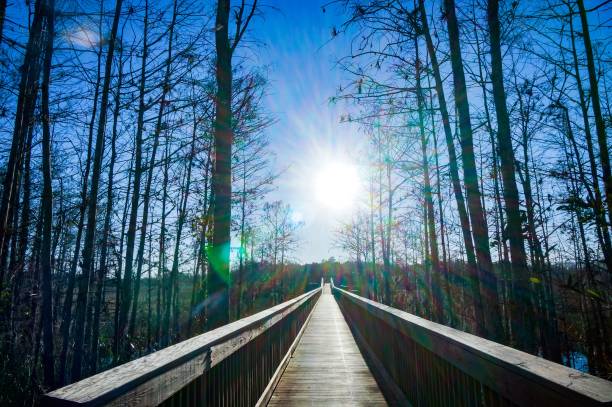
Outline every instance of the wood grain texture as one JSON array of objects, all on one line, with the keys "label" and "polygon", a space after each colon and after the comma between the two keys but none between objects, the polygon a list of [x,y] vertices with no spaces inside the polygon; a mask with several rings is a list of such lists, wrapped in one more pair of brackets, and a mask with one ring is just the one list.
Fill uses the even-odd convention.
[{"label": "wood grain texture", "polygon": [[331,295],[329,286],[327,285],[314,309],[304,333],[268,404],[270,406],[331,406],[335,405],[350,406],[386,406],[387,404],[376,382],[362,356],[335,300]]}]

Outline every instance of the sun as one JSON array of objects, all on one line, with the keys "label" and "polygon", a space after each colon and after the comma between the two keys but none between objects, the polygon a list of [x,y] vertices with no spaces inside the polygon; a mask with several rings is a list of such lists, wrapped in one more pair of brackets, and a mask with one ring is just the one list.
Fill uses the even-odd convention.
[{"label": "sun", "polygon": [[320,205],[328,209],[339,211],[348,211],[356,204],[360,183],[358,171],[355,165],[344,162],[330,162],[322,166],[318,169],[314,178],[314,189],[316,198]]}]

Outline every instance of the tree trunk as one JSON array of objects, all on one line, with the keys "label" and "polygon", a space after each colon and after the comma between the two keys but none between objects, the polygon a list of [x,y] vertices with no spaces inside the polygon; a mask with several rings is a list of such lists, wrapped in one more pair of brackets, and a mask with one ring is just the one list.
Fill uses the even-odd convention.
[{"label": "tree trunk", "polygon": [[161,273],[163,284],[162,293],[164,301],[163,308],[163,317],[161,323],[161,327],[158,334],[159,340],[161,347],[167,346],[170,342],[170,317],[172,292],[171,288],[173,284],[171,276],[167,275],[166,264],[166,207],[168,196],[167,189],[169,173],[168,142],[165,147],[165,153],[163,158],[164,164],[164,168],[162,186],[163,193],[162,200],[162,209],[160,231],[159,254],[159,266],[158,273]]},{"label": "tree trunk", "polygon": [[0,0],[0,45],[2,44],[4,31],[3,30],[5,21],[6,13],[7,1],[5,0]]},{"label": "tree trunk", "polygon": [[21,75],[18,93],[17,107],[10,151],[3,182],[2,195],[0,203],[0,291],[2,290],[7,264],[9,245],[13,233],[11,225],[14,219],[17,202],[16,198],[20,181],[20,174],[25,146],[29,129],[33,125],[36,102],[38,91],[38,83],[41,67],[41,58],[43,34],[43,9],[45,5],[43,0],[36,0],[33,23],[31,27],[23,63],[20,69]]},{"label": "tree trunk", "polygon": [[[435,113],[433,103],[433,98],[430,91],[429,96],[429,111],[432,122],[432,136],[434,151],[435,164],[437,184],[436,192],[438,204],[438,208],[440,219],[440,236],[442,252],[442,261],[440,266],[444,279],[444,285],[445,291],[449,325],[456,328],[457,324],[452,295],[452,289],[453,279],[451,277],[451,271],[446,247],[445,226],[443,204],[443,200],[441,190],[442,177],[440,171],[439,155],[437,133],[435,123]],[[429,89],[432,89],[430,79],[430,75],[427,75],[427,84]],[[471,239],[471,235],[467,236]]]},{"label": "tree trunk", "polygon": [[606,220],[606,216],[601,193],[595,153],[594,151],[587,102],[582,82],[575,41],[575,34],[573,24],[573,19],[569,18],[570,35],[572,48],[573,65],[578,93],[580,106],[583,119],[585,138],[589,160],[589,165],[593,187],[593,199],[596,222],[601,238],[602,249],[608,270],[608,273],[612,273],[612,243],[608,226]]},{"label": "tree trunk", "polygon": [[121,12],[122,0],[116,0],[116,4],[111,32],[109,38],[109,45],[107,57],[105,64],[103,88],[101,95],[100,114],[96,138],[91,185],[87,222],[82,260],[82,273],[79,279],[79,291],[76,307],[74,353],[72,367],[72,381],[81,379],[82,367],[85,312],[87,308],[88,286],[89,280],[94,267],[94,250],[97,208],[97,201],[104,149],[106,121],[112,70],[113,57],[116,44],[118,25]]},{"label": "tree trunk", "polygon": [[240,205],[240,227],[239,232],[240,240],[239,259],[238,274],[236,304],[236,319],[240,319],[242,310],[241,308],[243,287],[244,269],[244,258],[246,242],[245,235],[246,209],[246,181],[247,177],[246,170],[246,163],[243,159],[242,166],[243,166],[242,177],[242,187]]},{"label": "tree trunk", "polygon": [[[528,242],[531,254],[531,265],[534,275],[538,276],[540,280],[534,287],[538,296],[539,304],[539,322],[542,347],[544,357],[559,363],[561,362],[561,352],[559,346],[559,334],[556,329],[556,315],[552,298],[547,298],[545,271],[546,265],[541,243],[536,230],[535,210],[536,204],[533,195],[529,151],[530,142],[529,137],[529,125],[531,118],[533,102],[531,96],[523,101],[523,93],[516,82],[515,74],[515,86],[518,98],[522,141],[523,159],[523,172],[518,164],[518,173],[523,187],[527,217]],[[527,95],[533,95],[533,89],[529,90],[532,90]]]},{"label": "tree trunk", "polygon": [[594,114],[600,158],[607,203],[609,220],[612,222],[612,172],[610,164],[609,154],[605,122],[602,113],[594,59],[587,16],[583,0],[577,0],[581,21],[584,45],[587,58],[587,65],[589,76],[590,92],[592,103],[593,114]]},{"label": "tree trunk", "polygon": [[473,234],[480,275],[483,303],[483,311],[485,323],[485,333],[486,337],[493,340],[500,341],[503,334],[499,314],[499,307],[497,291],[497,280],[494,274],[489,245],[488,229],[484,219],[483,209],[481,204],[475,160],[472,130],[467,91],[459,40],[459,33],[454,0],[444,0],[447,21],[456,106],[458,111],[464,176],[470,218],[473,230]]},{"label": "tree trunk", "polygon": [[89,124],[88,140],[86,157],[85,170],[82,180],[81,195],[81,201],[79,209],[79,218],[75,240],[75,247],[68,276],[68,283],[64,300],[62,312],[62,320],[60,326],[60,334],[62,338],[62,346],[59,363],[59,384],[64,385],[66,378],[66,367],[70,336],[70,325],[72,322],[72,308],[74,297],[74,291],[76,283],[76,274],[80,253],[82,234],[84,229],[86,210],[88,199],[88,193],[89,177],[91,166],[91,158],[93,146],[93,135],[95,122],[97,114],[97,110],[101,77],[101,60],[102,52],[100,48],[97,54],[97,72],[93,102],[92,107],[92,113]]},{"label": "tree trunk", "polygon": [[45,5],[46,23],[46,41],[41,94],[42,136],[42,155],[43,191],[41,200],[43,221],[40,261],[41,273],[41,289],[42,293],[41,322],[43,330],[43,360],[44,383],[47,388],[53,388],[55,382],[54,373],[53,340],[52,289],[52,267],[51,254],[53,211],[53,198],[51,164],[51,137],[49,103],[49,86],[53,52],[55,12],[55,0],[51,0]]},{"label": "tree trunk", "polygon": [[494,209],[496,213],[496,239],[498,243],[498,258],[501,270],[502,280],[502,291],[500,301],[504,318],[504,336],[509,338],[509,324],[510,318],[508,315],[508,307],[504,299],[508,297],[509,273],[508,269],[509,263],[509,253],[506,236],[506,230],[501,199],[501,193],[499,185],[499,168],[498,163],[497,144],[495,140],[495,134],[493,130],[491,116],[489,106],[489,98],[487,90],[487,79],[484,73],[481,48],[477,27],[474,27],[474,32],[480,84],[482,92],[483,105],[489,138],[491,145],[492,168],[494,188]]},{"label": "tree trunk", "polygon": [[377,272],[376,257],[375,233],[374,218],[374,187],[372,179],[370,182],[369,201],[369,216],[369,223],[370,239],[369,243],[371,247],[370,249],[372,254],[371,257],[372,258],[369,282],[369,287],[368,289],[369,293],[368,298],[374,300],[376,299],[377,293],[377,283],[376,276]]},{"label": "tree trunk", "polygon": [[144,114],[146,109],[145,102],[146,73],[147,59],[149,50],[148,43],[149,2],[146,0],[145,4],[143,28],[143,47],[140,71],[139,90],[139,102],[136,134],[135,139],[134,172],[131,203],[131,209],[126,238],[125,270],[123,274],[121,292],[121,300],[119,311],[117,331],[118,341],[118,357],[122,361],[128,346],[124,343],[130,307],[132,304],[132,287],[134,258],[135,242],[136,237],[141,183],[143,171],[142,164],[142,154],[144,123]]},{"label": "tree trunk", "polygon": [[469,219],[467,212],[459,175],[457,154],[456,153],[450,121],[438,60],[429,29],[427,17],[424,4],[424,0],[419,0],[419,6],[421,17],[421,21],[431,62],[431,67],[433,72],[435,83],[435,87],[444,130],[446,143],[449,157],[449,171],[459,216],[462,234],[466,252],[468,272],[470,283],[470,289],[474,310],[477,329],[478,333],[484,333],[484,317],[482,303],[480,284]]},{"label": "tree trunk", "polygon": [[[149,162],[149,170],[143,198],[142,213],[142,223],[140,233],[139,246],[137,256],[137,269],[134,290],[133,302],[128,330],[128,337],[131,338],[134,336],[136,322],[138,301],[142,268],[144,257],[144,252],[148,222],[149,206],[151,188],[155,166],[156,155],[162,130],[162,126],[166,107],[168,103],[166,98],[171,86],[170,81],[174,33],[174,29],[177,13],[177,2],[174,0],[173,17],[168,32],[169,38],[166,63],[159,108],[153,137],[154,137],[151,155]],[[129,352],[129,347],[125,347],[125,351]]]},{"label": "tree trunk", "polygon": [[[181,198],[177,224],[177,228],[171,274],[172,288],[178,288],[180,244],[183,229],[187,213],[187,204],[190,192],[192,168],[195,154],[195,144],[197,133],[197,126],[194,125],[192,132],[192,141],[189,154],[186,178]],[[174,328],[178,327],[178,313],[176,309],[173,316],[174,318]],[[174,302],[178,302],[178,292],[175,292]],[[180,332],[176,332],[177,336]]]},{"label": "tree trunk", "polygon": [[208,328],[212,329],[223,325],[229,322],[230,251],[231,207],[231,161],[233,136],[231,103],[232,99],[232,55],[229,40],[229,26],[230,0],[218,0],[217,6],[215,38],[216,54],[216,73],[217,91],[215,100],[214,143],[215,157],[214,170],[212,176],[213,215],[213,231],[211,252],[209,257],[210,267],[208,278],[208,294],[211,301],[209,305],[208,320]]},{"label": "tree trunk", "polygon": [[98,343],[99,339],[100,317],[102,302],[102,296],[104,284],[108,270],[107,271],[108,252],[110,244],[111,228],[111,223],[113,208],[114,168],[117,156],[116,145],[118,134],[118,120],[120,111],[121,95],[121,90],[123,78],[123,47],[121,47],[119,54],[118,76],[114,101],[113,122],[111,146],[111,155],[109,163],[105,218],[102,235],[103,236],[97,280],[93,321],[90,344],[91,348],[90,355],[90,372],[95,373],[97,368],[99,348]]},{"label": "tree trunk", "polygon": [[122,301],[122,256],[126,232],[125,231],[127,223],[130,198],[134,165],[134,158],[130,162],[130,166],[128,171],[127,190],[125,195],[121,226],[120,237],[117,260],[117,265],[115,273],[115,307],[114,311],[112,351],[113,355],[113,364],[117,363],[119,359],[119,351],[121,339],[120,337],[119,322],[119,318]]},{"label": "tree trunk", "polygon": [[512,331],[516,344],[520,349],[530,352],[535,352],[533,312],[532,301],[529,282],[529,271],[527,267],[519,204],[519,196],[515,176],[514,156],[510,128],[509,117],[506,105],[506,95],[503,82],[503,70],[500,40],[499,5],[497,0],[488,0],[487,11],[491,52],[491,77],[498,128],[497,134],[501,167],[506,216],[507,220],[507,234],[510,245],[510,251],[513,275],[513,297],[511,303],[511,317]]},{"label": "tree trunk", "polygon": [[441,271],[435,224],[433,197],[429,170],[428,145],[428,141],[425,134],[424,109],[425,108],[421,85],[421,71],[419,55],[418,38],[416,35],[414,39],[416,60],[415,62],[416,94],[418,109],[419,125],[422,157],[425,209],[428,233],[429,244],[430,252],[429,261],[432,273],[431,284],[431,302],[433,306],[433,321],[441,323],[444,319],[444,314],[443,307],[444,301],[442,289]]},{"label": "tree trunk", "polygon": [[17,224],[20,220],[19,231],[19,243],[16,238],[13,241],[13,246],[11,256],[11,262],[8,269],[12,273],[11,302],[9,305],[8,322],[9,335],[6,335],[4,341],[8,341],[5,345],[15,345],[15,336],[16,322],[19,317],[19,308],[21,300],[21,288],[26,265],[26,258],[28,245],[31,207],[31,165],[33,130],[33,126],[31,126],[28,132],[28,138],[26,144],[24,164],[23,195],[21,206],[21,218],[19,221],[18,216],[14,216],[14,228],[17,229]]},{"label": "tree trunk", "polygon": [[206,298],[206,274],[206,266],[208,262],[206,251],[209,234],[209,215],[211,211],[209,195],[209,183],[212,160],[212,141],[211,141],[206,152],[207,156],[204,169],[204,178],[203,182],[204,188],[203,207],[204,215],[201,226],[198,259],[200,263],[201,271],[201,276],[197,287],[193,287],[196,294],[192,305],[190,309],[191,312],[188,324],[188,334],[191,335],[192,331],[193,321],[197,321],[199,325],[198,333],[204,328],[205,313],[204,306]]}]

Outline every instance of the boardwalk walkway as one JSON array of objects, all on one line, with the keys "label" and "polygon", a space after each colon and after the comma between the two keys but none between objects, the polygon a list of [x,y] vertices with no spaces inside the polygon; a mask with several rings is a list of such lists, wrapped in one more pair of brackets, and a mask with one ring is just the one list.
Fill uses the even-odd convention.
[{"label": "boardwalk walkway", "polygon": [[331,294],[329,285],[326,285],[294,353],[277,386],[268,405],[273,406],[367,406],[386,406],[387,404],[377,384],[363,358],[358,348],[347,324],[335,300]]}]

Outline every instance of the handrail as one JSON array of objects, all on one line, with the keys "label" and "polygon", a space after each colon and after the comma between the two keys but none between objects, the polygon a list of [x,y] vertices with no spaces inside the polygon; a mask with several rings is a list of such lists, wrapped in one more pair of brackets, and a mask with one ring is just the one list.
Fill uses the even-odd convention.
[{"label": "handrail", "polygon": [[359,296],[334,286],[332,279],[332,291],[356,338],[388,396],[401,405],[516,405],[521,406],[544,405],[612,405],[612,382],[590,375],[492,341],[430,321]]},{"label": "handrail", "polygon": [[[255,403],[263,390],[312,309],[321,292],[321,287],[258,313],[116,367],[54,391],[43,396],[43,405],[56,406],[144,405],[158,405],[172,398],[181,399],[173,405],[211,405],[240,403],[250,405]],[[231,388],[237,382],[244,382],[245,389]]]}]

